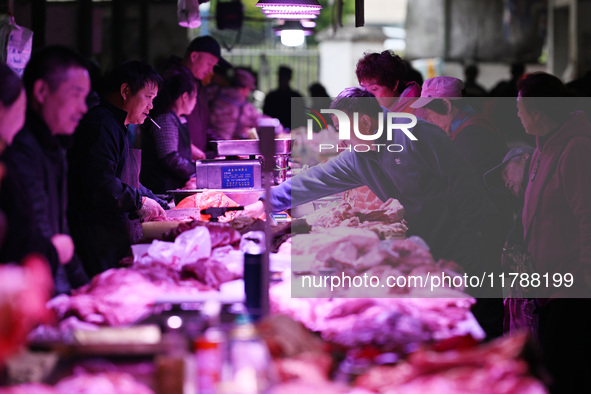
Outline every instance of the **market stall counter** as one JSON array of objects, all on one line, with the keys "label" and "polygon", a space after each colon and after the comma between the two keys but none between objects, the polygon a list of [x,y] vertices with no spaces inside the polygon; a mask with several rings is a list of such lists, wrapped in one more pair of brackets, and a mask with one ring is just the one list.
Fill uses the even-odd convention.
[{"label": "market stall counter", "polygon": [[224,224],[188,218],[148,244],[134,246],[134,257],[124,261],[122,267],[104,272],[71,295],[60,295],[47,304],[57,317],[57,325],[39,328],[31,335],[37,350],[43,346],[61,357],[46,390],[60,390],[65,379],[100,376],[108,381],[133,382],[157,393],[255,393],[264,392],[287,393],[311,387],[329,393],[416,393],[440,387],[459,388],[457,374],[463,374],[464,392],[517,393],[546,393],[525,337],[505,338],[487,345],[478,344],[485,336],[469,309],[475,300],[459,289],[442,288],[438,298],[427,297],[408,286],[381,288],[372,293],[354,286],[317,286],[303,297],[293,292],[307,277],[311,283],[333,283],[332,278],[347,275],[354,278],[369,274],[409,278],[439,271],[452,275],[460,268],[452,262],[435,261],[420,239],[405,237],[404,208],[394,199],[376,206],[355,206],[355,201],[341,201],[321,205],[308,217],[272,226],[271,259],[270,315],[257,322],[257,329],[248,318],[244,259],[246,247],[260,238],[265,222],[232,212]]}]

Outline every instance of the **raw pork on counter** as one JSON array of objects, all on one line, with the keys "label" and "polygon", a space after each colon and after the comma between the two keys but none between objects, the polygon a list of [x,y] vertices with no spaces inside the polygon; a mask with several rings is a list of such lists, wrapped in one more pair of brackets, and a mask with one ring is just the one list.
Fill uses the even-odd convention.
[{"label": "raw pork on counter", "polygon": [[147,315],[150,311],[150,307],[159,296],[170,293],[194,294],[211,288],[195,280],[187,280],[182,278],[179,272],[160,264],[153,265],[131,268],[110,269],[94,277],[90,283],[74,291],[71,296],[65,295],[60,295],[49,301],[48,307],[56,312],[57,317],[61,320],[69,316],[75,316],[83,321],[100,325],[119,326],[132,323]]},{"label": "raw pork on counter", "polygon": [[[291,241],[292,261],[292,271],[299,273],[322,273],[327,270],[335,273],[344,272],[350,275],[375,275],[385,280],[389,276],[421,276],[426,278],[428,274],[435,274],[444,272],[451,276],[459,275],[462,271],[461,267],[452,262],[443,260],[435,261],[422,240],[417,237],[401,240],[381,240],[374,232],[359,228],[339,227],[325,229],[311,234],[300,234],[293,237]],[[358,297],[381,296],[406,293],[411,290],[408,286],[396,287],[361,288],[367,293],[358,295]],[[322,296],[334,296],[339,294],[327,294]]]},{"label": "raw pork on counter", "polygon": [[[306,235],[297,235],[292,238],[292,278],[272,287],[270,291],[271,307],[277,312],[285,314],[302,323],[309,329],[320,333],[323,339],[350,347],[370,344],[403,353],[414,345],[460,335],[470,334],[476,338],[483,338],[484,334],[469,310],[475,300],[458,289],[444,287],[430,288],[427,280],[428,276],[444,273],[452,277],[462,272],[456,264],[443,260],[436,262],[420,239],[390,240],[381,241],[374,232],[358,228],[337,227]],[[338,285],[332,289],[333,278],[339,280],[345,275],[353,278],[378,277],[383,286],[368,286]],[[392,287],[383,285],[389,277],[403,278],[406,284]],[[425,287],[409,285],[424,280]]]},{"label": "raw pork on counter", "polygon": [[475,300],[459,292],[451,290],[441,294],[444,298],[423,298],[413,297],[413,292],[406,297],[392,298],[291,298],[291,282],[285,282],[271,287],[270,294],[272,311],[287,315],[300,322],[312,331],[319,332],[324,340],[350,347],[372,344],[386,350],[404,353],[418,344],[469,334],[481,340],[485,336],[469,309]]},{"label": "raw pork on counter", "polygon": [[35,383],[23,384],[10,387],[0,388],[0,394],[155,394],[152,390],[145,385],[136,381],[131,375],[125,373],[111,372],[91,374],[84,373],[62,379],[53,387],[48,385]]},{"label": "raw pork on counter", "polygon": [[[197,208],[200,210],[212,207],[236,207],[240,205],[228,197],[223,192],[208,190],[201,193],[197,193],[187,197],[180,201],[175,208],[179,209],[190,208]],[[236,212],[227,212],[224,216],[219,219],[222,221],[227,221],[231,220],[236,216]],[[209,215],[205,215],[201,214],[201,220],[207,221],[209,219]]]},{"label": "raw pork on counter", "polygon": [[4,264],[0,265],[0,276],[1,280],[0,291],[0,368],[4,365],[5,359],[17,352],[26,341],[27,335],[31,329],[41,322],[49,321],[50,314],[45,305],[53,290],[53,284],[50,270],[46,260],[40,255],[31,254],[24,258],[21,265]]},{"label": "raw pork on counter", "polygon": [[393,394],[453,393],[464,394],[546,394],[547,390],[541,382],[532,375],[531,366],[524,358],[527,353],[532,353],[527,337],[525,334],[502,338],[490,343],[467,349],[442,352],[427,350],[420,350],[410,355],[406,361],[395,366],[379,366],[371,369],[356,380],[355,385],[378,393]]},{"label": "raw pork on counter", "polygon": [[241,237],[240,233],[229,225],[224,223],[212,223],[197,221],[182,223],[175,229],[166,235],[166,239],[170,239],[174,242],[154,240],[144,253],[135,256],[133,266],[140,267],[156,263],[161,264],[181,273],[183,278],[193,278],[217,290],[221,284],[242,277],[242,254],[233,248],[240,242]]},{"label": "raw pork on counter", "polygon": [[[129,258],[125,262],[129,267],[108,270],[93,278],[91,283],[74,291],[71,296],[61,295],[51,300],[47,305],[55,311],[60,320],[74,315],[82,321],[100,325],[119,326],[133,323],[148,314],[153,303],[160,295],[171,294],[193,294],[218,288],[223,283],[242,277],[243,263],[243,253],[234,248],[240,243],[241,234],[229,224],[194,221],[189,223],[183,223],[168,235],[173,242],[155,241],[133,261]],[[73,324],[69,319],[68,324]]]},{"label": "raw pork on counter", "polygon": [[360,209],[355,207],[348,202],[342,202],[336,206],[332,204],[324,208],[319,209],[305,217],[306,221],[312,227],[312,231],[318,231],[319,229],[335,227],[358,227],[368,229],[373,231],[380,236],[381,239],[397,239],[404,238],[407,230],[406,226],[402,221],[404,214],[404,209],[398,200],[392,198],[378,206],[369,208]]}]

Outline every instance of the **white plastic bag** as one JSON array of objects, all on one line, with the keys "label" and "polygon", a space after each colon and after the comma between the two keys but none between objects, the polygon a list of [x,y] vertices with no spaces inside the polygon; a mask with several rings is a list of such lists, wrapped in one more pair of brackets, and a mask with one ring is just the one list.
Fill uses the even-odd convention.
[{"label": "white plastic bag", "polygon": [[22,77],[24,69],[30,58],[32,49],[33,31],[22,27],[16,24],[13,16],[4,15],[0,17],[0,60],[5,62],[15,73]]},{"label": "white plastic bag", "polygon": [[180,270],[184,265],[197,262],[200,258],[206,258],[210,257],[212,251],[210,234],[206,227],[200,226],[182,233],[175,239],[174,243],[154,240],[144,255],[138,261],[143,264],[148,264],[152,262],[159,262]]}]

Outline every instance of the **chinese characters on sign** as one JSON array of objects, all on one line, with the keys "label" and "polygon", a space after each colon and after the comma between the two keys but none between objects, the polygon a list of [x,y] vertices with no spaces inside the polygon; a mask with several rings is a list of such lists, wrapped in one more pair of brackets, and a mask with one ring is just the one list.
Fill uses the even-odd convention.
[{"label": "chinese characters on sign", "polygon": [[254,172],[252,166],[235,166],[229,167],[222,167],[222,188],[250,188],[254,187]]}]

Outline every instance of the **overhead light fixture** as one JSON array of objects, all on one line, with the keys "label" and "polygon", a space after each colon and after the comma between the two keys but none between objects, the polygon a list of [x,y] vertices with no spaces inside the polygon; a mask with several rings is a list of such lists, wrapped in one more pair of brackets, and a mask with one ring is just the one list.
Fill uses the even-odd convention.
[{"label": "overhead light fixture", "polygon": [[178,24],[183,27],[190,28],[196,28],[200,26],[201,22],[199,8],[199,4],[200,4],[198,0],[179,0],[177,6]]},{"label": "overhead light fixture", "polygon": [[303,45],[305,41],[305,36],[313,35],[314,29],[311,27],[303,27],[304,21],[287,20],[277,26],[273,28],[275,35],[280,36],[282,45],[293,47]]},{"label": "overhead light fixture", "polygon": [[280,34],[281,39],[281,43],[286,46],[294,47],[303,45],[305,41],[305,34],[303,30],[299,30],[295,29],[296,30],[282,30]]},{"label": "overhead light fixture", "polygon": [[308,28],[312,29],[312,28],[316,27],[316,22],[315,22],[311,20],[301,20],[300,22],[303,28]]},{"label": "overhead light fixture", "polygon": [[322,8],[318,1],[319,0],[259,0],[255,6],[260,7],[262,11],[268,18],[291,19],[311,19],[315,18],[319,15]]}]

